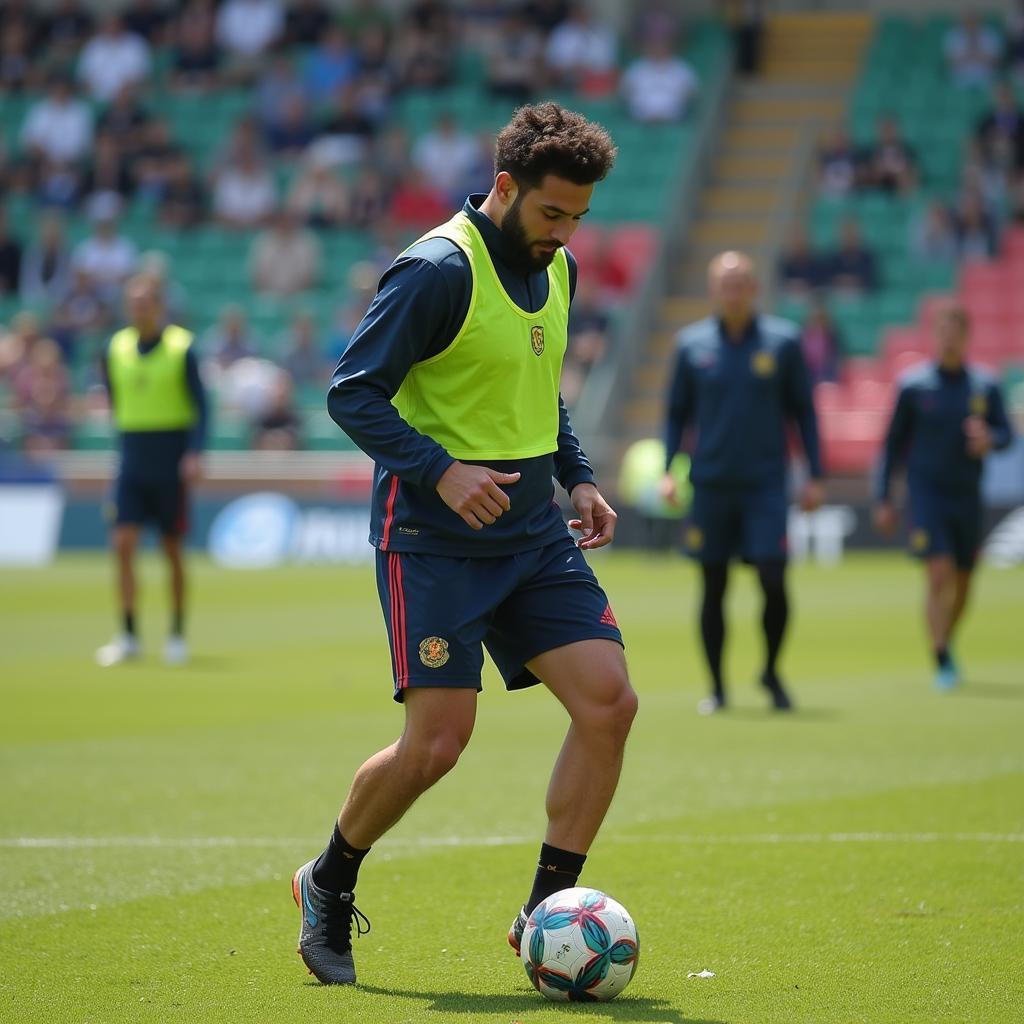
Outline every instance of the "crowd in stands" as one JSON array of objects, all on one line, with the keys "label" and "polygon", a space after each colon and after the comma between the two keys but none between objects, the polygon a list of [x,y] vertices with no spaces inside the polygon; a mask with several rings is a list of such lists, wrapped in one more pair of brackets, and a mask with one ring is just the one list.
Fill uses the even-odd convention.
[{"label": "crowd in stands", "polygon": [[[878,120],[872,140],[858,144],[842,124],[829,131],[818,148],[816,170],[818,195],[839,204],[871,193],[916,205],[905,242],[905,258],[920,264],[958,265],[991,260],[997,253],[1001,234],[1009,223],[1024,223],[1024,106],[1018,97],[1024,94],[1024,2],[1019,2],[1000,31],[971,12],[964,13],[947,31],[942,43],[947,79],[958,89],[980,91],[989,98],[988,108],[964,143],[959,189],[949,196],[933,189],[897,117],[887,115]],[[832,297],[871,294],[885,284],[877,255],[864,240],[858,220],[852,214],[841,220],[831,249],[815,249],[802,227],[796,230],[782,252],[777,269],[778,284],[787,297],[810,301],[806,329],[817,379],[836,380],[843,349],[841,334],[829,318],[828,305]]]},{"label": "crowd in stands", "polygon": [[[56,447],[66,443],[74,398],[67,380],[83,338],[97,343],[121,321],[120,289],[127,276],[145,267],[166,278],[172,311],[198,330],[209,326],[190,321],[189,296],[175,285],[174,268],[158,253],[146,252],[133,240],[128,214],[144,205],[154,224],[179,233],[214,225],[246,239],[251,293],[282,298],[330,288],[339,297],[330,324],[304,314],[291,325],[286,339],[257,338],[246,322],[247,295],[226,294],[223,315],[201,338],[201,355],[214,380],[238,361],[269,353],[289,377],[274,393],[275,418],[292,402],[292,386],[324,385],[346,335],[368,303],[378,270],[420,231],[449,217],[467,193],[490,188],[492,136],[467,130],[453,113],[444,113],[414,141],[393,115],[396,101],[408,93],[443,90],[455,81],[463,55],[476,56],[488,93],[521,103],[556,91],[613,100],[640,122],[680,121],[689,115],[700,85],[692,68],[677,55],[681,26],[666,5],[642,5],[625,41],[584,4],[562,0],[468,0],[461,4],[414,0],[397,14],[371,0],[329,7],[320,0],[130,0],[116,10],[63,0],[44,15],[30,0],[8,0],[0,12],[0,98],[24,98],[25,114],[8,148],[0,148],[0,195],[31,205],[34,222],[19,235],[0,209],[0,298],[18,296],[30,312],[8,324],[0,358],[0,390],[6,385],[34,447],[29,395],[41,390],[17,381],[46,376],[49,406],[61,406],[64,430],[40,429]],[[589,272],[576,307],[566,389],[575,398],[590,367],[608,350],[611,314],[624,295]],[[205,97],[232,91],[249,96],[247,107],[211,159],[197,159],[185,125],[170,122],[153,96]],[[373,240],[371,267],[357,267],[356,284],[332,279],[322,239],[334,229],[367,233]],[[267,428],[275,444],[302,433],[294,424]],[[58,388],[52,358],[64,374]],[[638,56],[626,62],[624,44]]]}]

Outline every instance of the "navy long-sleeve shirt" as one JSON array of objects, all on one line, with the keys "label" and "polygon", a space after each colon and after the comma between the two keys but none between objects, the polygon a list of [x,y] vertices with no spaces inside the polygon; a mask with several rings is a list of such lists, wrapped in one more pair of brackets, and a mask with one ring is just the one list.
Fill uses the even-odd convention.
[{"label": "navy long-sleeve shirt", "polygon": [[[472,272],[466,254],[449,239],[435,238],[417,244],[398,257],[382,277],[375,297],[340,359],[328,392],[327,405],[331,417],[376,464],[370,528],[370,542],[380,547],[389,521],[387,549],[479,557],[500,555],[542,546],[567,532],[554,498],[553,477],[569,492],[580,483],[593,481],[592,469],[572,429],[564,404],[559,398],[559,430],[555,453],[516,461],[490,461],[485,464],[501,472],[520,472],[519,482],[502,487],[510,497],[511,509],[481,531],[474,531],[442,501],[434,488],[454,460],[437,441],[414,430],[390,403],[412,366],[443,351],[456,337],[468,312],[472,291]],[[472,195],[463,209],[480,231],[501,283],[514,303],[534,313],[548,300],[548,272],[525,274],[515,268],[499,228],[478,208],[485,196]],[[575,291],[577,267],[569,253],[570,295]]]},{"label": "navy long-sleeve shirt", "polygon": [[[208,427],[208,405],[194,348],[190,345],[185,354],[185,368],[187,388],[196,410],[196,421],[188,430],[126,431],[120,433],[120,474],[131,479],[156,481],[178,478],[180,459],[188,452],[201,452],[205,446]],[[107,369],[108,363],[106,357],[103,361],[103,375],[112,408],[114,403],[113,387]],[[138,345],[142,357],[154,349],[160,339],[140,339]]]},{"label": "navy long-sleeve shirt", "polygon": [[1011,444],[1012,432],[999,386],[993,377],[983,369],[969,366],[954,372],[946,371],[934,362],[911,368],[901,379],[876,481],[876,498],[887,501],[890,495],[892,478],[898,466],[905,461],[910,485],[921,484],[944,492],[966,494],[979,493],[983,461],[968,454],[965,421],[972,414],[981,417],[989,425],[995,451]]},{"label": "navy long-sleeve shirt", "polygon": [[799,330],[795,324],[773,316],[757,315],[739,340],[730,341],[720,320],[711,316],[685,328],[679,333],[676,360],[669,391],[664,439],[667,465],[680,448],[687,428],[694,425],[697,433],[691,461],[691,480],[695,483],[722,486],[758,486],[770,483],[784,484],[786,473],[786,423],[794,421],[799,431],[812,477],[820,478],[823,474],[811,382],[800,346]]}]

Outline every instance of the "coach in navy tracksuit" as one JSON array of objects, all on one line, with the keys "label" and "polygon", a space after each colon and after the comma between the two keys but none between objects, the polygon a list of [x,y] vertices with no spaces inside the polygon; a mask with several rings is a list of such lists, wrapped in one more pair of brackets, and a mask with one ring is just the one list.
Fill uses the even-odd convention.
[{"label": "coach in navy tracksuit", "polygon": [[935,318],[937,360],[913,367],[901,380],[877,479],[875,522],[881,533],[894,533],[897,515],[891,500],[892,475],[899,464],[906,461],[910,511],[910,551],[926,561],[928,581],[926,615],[936,660],[936,687],[951,690],[960,680],[960,672],[950,653],[951,638],[965,608],[982,532],[981,475],[986,454],[1009,446],[1012,435],[999,386],[989,373],[965,362],[969,330],[967,311],[951,300],[938,308]]},{"label": "coach in navy tracksuit", "polygon": [[[822,468],[811,384],[795,323],[756,313],[757,282],[750,259],[733,251],[716,257],[709,270],[709,286],[717,314],[680,331],[675,367],[669,391],[665,440],[667,465],[678,451],[688,426],[697,428],[690,470],[694,493],[686,544],[689,553],[702,564],[704,591],[700,622],[703,643],[712,682],[712,696],[699,705],[705,714],[723,708],[726,702],[721,666],[725,632],[723,606],[729,561],[735,554],[756,567],[764,595],[763,623],[767,657],[761,679],[777,710],[792,707],[776,668],[788,617],[785,571],[787,556],[786,421],[798,426],[811,474],[800,498],[803,509],[816,509],[822,501]],[[670,500],[676,499],[676,484],[666,471],[661,492]]]}]

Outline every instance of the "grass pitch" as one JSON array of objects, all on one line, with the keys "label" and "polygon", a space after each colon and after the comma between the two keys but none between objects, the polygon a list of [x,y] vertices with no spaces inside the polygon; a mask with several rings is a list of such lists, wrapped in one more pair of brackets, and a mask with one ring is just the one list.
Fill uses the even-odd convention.
[{"label": "grass pitch", "polygon": [[[984,569],[958,654],[970,677],[961,693],[933,694],[919,613],[920,571],[901,557],[857,557],[834,569],[803,567],[794,571],[794,625],[784,662],[800,711],[786,718],[770,715],[754,685],[759,650],[757,601],[748,572],[737,571],[730,596],[729,663],[734,709],[710,720],[693,713],[704,684],[694,626],[696,575],[682,560],[609,554],[593,559],[623,628],[641,705],[619,794],[582,879],[622,900],[639,922],[642,952],[638,974],[623,997],[605,1006],[555,1006],[537,996],[505,943],[505,930],[528,890],[543,825],[543,792],[566,721],[544,691],[504,694],[492,671],[486,678],[475,738],[458,769],[422,800],[365,862],[358,896],[374,930],[356,943],[359,989],[324,989],[308,978],[293,950],[299,921],[288,890],[292,870],[322,848],[351,773],[365,756],[395,737],[402,711],[391,701],[388,653],[370,569],[302,568],[242,575],[195,565],[192,666],[176,670],[162,666],[163,573],[155,561],[145,563],[142,626],[148,653],[141,664],[100,671],[90,657],[111,632],[110,568],[100,557],[69,558],[39,572],[3,570],[0,591],[0,1020],[15,1022],[493,1022],[537,1024],[568,1020],[814,1024],[1019,1021],[1024,1003],[1024,574]],[[706,967],[714,979],[687,978]]]}]

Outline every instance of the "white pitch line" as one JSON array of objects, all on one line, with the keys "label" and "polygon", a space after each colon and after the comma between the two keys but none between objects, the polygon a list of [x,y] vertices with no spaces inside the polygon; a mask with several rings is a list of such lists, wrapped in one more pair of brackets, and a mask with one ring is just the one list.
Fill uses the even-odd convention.
[{"label": "white pitch line", "polygon": [[[742,845],[885,843],[1024,843],[1024,833],[961,832],[949,833],[929,832],[909,833],[862,832],[838,832],[834,833],[765,833],[726,835],[682,834],[606,835],[600,841],[623,844]],[[0,837],[0,849],[90,849],[123,848],[180,849],[247,848],[289,848],[315,846],[319,840],[313,837],[255,837],[68,836],[64,837]],[[454,836],[383,840],[377,845],[388,848],[504,847],[531,843],[536,837],[499,836],[461,837]]]}]

